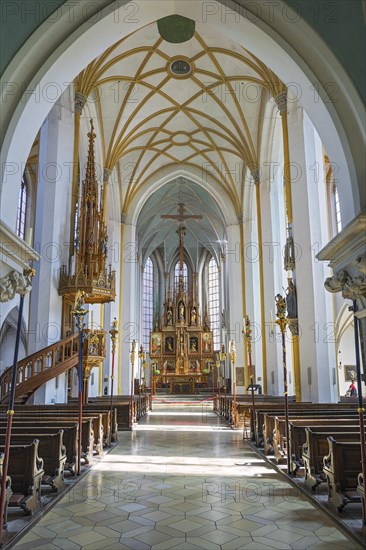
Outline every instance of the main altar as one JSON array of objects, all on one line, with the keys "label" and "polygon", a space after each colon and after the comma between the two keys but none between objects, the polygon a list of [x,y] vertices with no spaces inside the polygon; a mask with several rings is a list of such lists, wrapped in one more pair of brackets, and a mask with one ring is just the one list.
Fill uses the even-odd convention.
[{"label": "main altar", "polygon": [[212,371],[214,363],[213,337],[207,312],[202,321],[199,309],[195,284],[194,283],[190,297],[185,287],[184,279],[181,274],[173,295],[170,290],[164,305],[162,317],[156,322],[155,330],[150,334],[151,379],[153,391],[164,387],[169,394],[187,394],[198,393],[200,388],[205,388],[208,384],[208,375]]}]

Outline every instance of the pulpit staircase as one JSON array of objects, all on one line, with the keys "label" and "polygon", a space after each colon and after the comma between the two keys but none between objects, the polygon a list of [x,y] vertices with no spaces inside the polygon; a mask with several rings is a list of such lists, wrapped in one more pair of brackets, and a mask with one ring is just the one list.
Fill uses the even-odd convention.
[{"label": "pulpit staircase", "polygon": [[[18,362],[17,371],[15,395],[15,402],[19,404],[24,404],[34,392],[46,382],[56,377],[74,367],[78,365],[79,342],[79,338],[78,334],[73,334],[25,358]],[[8,399],[11,385],[12,372],[12,368],[8,367],[0,377],[0,403],[6,404]]]}]

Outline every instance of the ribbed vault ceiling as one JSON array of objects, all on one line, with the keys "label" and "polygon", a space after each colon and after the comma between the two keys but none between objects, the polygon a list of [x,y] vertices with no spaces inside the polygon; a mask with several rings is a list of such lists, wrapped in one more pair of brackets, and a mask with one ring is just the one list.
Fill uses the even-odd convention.
[{"label": "ribbed vault ceiling", "polygon": [[[176,172],[180,169],[199,176],[206,186],[213,186],[237,214],[243,213],[244,184],[246,169],[251,170],[259,165],[264,113],[267,102],[284,90],[284,86],[270,69],[248,51],[212,30],[209,26],[197,23],[195,32],[191,40],[178,44],[167,43],[159,34],[157,23],[153,23],[122,39],[89,65],[77,78],[75,88],[96,105],[102,141],[103,163],[106,168],[116,169],[121,193],[121,211],[127,214],[133,201],[144,192],[145,187],[157,180],[162,172]],[[179,78],[171,72],[170,65],[175,58],[187,59],[193,69],[188,77]],[[168,230],[167,224],[161,224],[161,235],[153,237],[147,246],[143,235],[144,247],[151,248],[152,244],[164,241],[163,232]],[[196,242],[203,242],[205,234],[210,232],[208,226],[200,232],[192,222],[190,230],[197,235]],[[162,191],[156,200],[156,209],[161,207]],[[169,193],[171,210],[173,210],[173,196]],[[206,207],[209,202],[203,201],[202,208]],[[189,185],[190,191],[197,190]]]}]

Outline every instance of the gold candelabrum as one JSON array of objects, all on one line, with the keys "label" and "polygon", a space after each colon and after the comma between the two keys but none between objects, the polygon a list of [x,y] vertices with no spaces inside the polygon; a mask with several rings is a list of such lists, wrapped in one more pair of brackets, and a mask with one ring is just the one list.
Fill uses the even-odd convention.
[{"label": "gold candelabrum", "polygon": [[[245,320],[245,325],[242,332],[247,345],[247,349],[249,362],[249,374],[251,390],[252,397],[252,401],[253,409],[255,409],[254,386],[254,377],[252,361],[252,332],[250,320],[248,315],[246,315]],[[253,412],[253,418],[254,416],[254,410]]]},{"label": "gold candelabrum", "polygon": [[226,384],[226,362],[227,354],[225,351],[225,346],[223,343],[222,346],[220,353],[220,363],[223,362],[224,364],[224,387],[223,385],[225,400],[226,398],[226,393],[227,389]]},{"label": "gold candelabrum", "polygon": [[79,345],[78,378],[78,398],[79,412],[78,419],[79,423],[78,436],[78,452],[77,471],[77,475],[80,475],[81,471],[81,462],[82,440],[82,426],[83,404],[83,340],[84,318],[88,311],[83,308],[84,302],[84,297],[85,293],[82,291],[78,291],[75,298],[74,306],[71,312],[75,319],[79,334]]},{"label": "gold candelabrum", "polygon": [[216,353],[215,358],[215,364],[217,371],[217,384],[218,396],[220,399],[220,365],[221,367],[220,358],[220,353]]},{"label": "gold candelabrum", "polygon": [[[280,329],[282,340],[283,371],[284,388],[285,410],[285,425],[286,441],[289,442],[289,417],[288,394],[287,366],[286,359],[286,338],[285,336],[288,323],[289,325],[289,321],[286,317],[286,303],[285,299],[281,294],[277,294],[275,298],[276,306],[276,325],[278,325]],[[291,457],[289,451],[287,454],[287,471],[289,475],[291,472],[291,468],[290,463]]]},{"label": "gold candelabrum", "polygon": [[147,383],[146,370],[149,366],[149,364],[147,360],[146,359],[146,352],[145,354],[145,358],[142,363],[143,375],[143,385],[145,397],[146,397],[147,391]]},{"label": "gold candelabrum", "polygon": [[111,373],[111,382],[110,405],[110,430],[111,438],[116,437],[116,433],[114,436],[113,407],[114,378],[115,356],[117,339],[118,331],[118,322],[115,316],[108,334],[111,336],[111,352],[112,356]]},{"label": "gold candelabrum", "polygon": [[[146,353],[142,344],[141,344],[139,353],[138,355],[141,362],[140,375],[140,393],[143,384],[145,387],[144,393],[146,394],[146,380],[145,371],[148,365],[147,361],[146,360]],[[143,375],[143,381],[142,378],[142,373]]]},{"label": "gold candelabrum", "polygon": [[131,429],[132,429],[134,421],[134,368],[136,352],[136,342],[137,341],[133,340],[130,354],[131,370],[131,383],[130,404],[130,425]]},{"label": "gold candelabrum", "polygon": [[140,415],[141,413],[141,403],[142,383],[142,374],[144,362],[146,362],[146,353],[142,344],[141,343],[140,349],[138,353],[138,356],[141,362],[139,374],[139,401]]},{"label": "gold candelabrum", "polygon": [[[141,343],[140,349],[138,354],[139,360],[140,358],[142,368],[144,367],[144,363],[146,363],[146,353],[144,349],[142,344]],[[141,384],[141,369],[140,371],[140,386]]]},{"label": "gold candelabrum", "polygon": [[236,407],[236,369],[235,365],[236,361],[236,349],[235,342],[232,338],[230,345],[230,353],[229,351],[230,360],[232,364],[232,375],[233,397],[233,413],[232,411],[233,425],[235,428],[236,424],[236,418],[237,414]]}]

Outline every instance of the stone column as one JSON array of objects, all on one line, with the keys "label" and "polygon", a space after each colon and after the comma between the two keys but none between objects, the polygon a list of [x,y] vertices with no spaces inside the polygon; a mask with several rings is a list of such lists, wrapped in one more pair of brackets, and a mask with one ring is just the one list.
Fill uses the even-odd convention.
[{"label": "stone column", "polygon": [[258,251],[259,273],[260,314],[261,350],[262,376],[262,386],[264,395],[268,393],[267,364],[266,328],[265,323],[265,306],[264,283],[263,247],[262,226],[261,190],[260,172],[258,168],[251,170],[252,176],[255,184],[256,200],[257,235],[258,239]]},{"label": "stone column", "polygon": [[[294,258],[288,255],[285,260],[289,266],[296,263],[296,274],[297,312],[288,317],[298,317],[298,324],[292,325],[292,318],[289,327],[294,336],[299,328],[299,351],[301,359],[301,385],[303,399],[323,402],[335,400],[333,369],[335,365],[335,351],[332,326],[331,305],[323,290],[323,282],[325,277],[324,266],[315,259],[316,245],[327,240],[327,225],[324,216],[323,192],[321,186],[324,185],[322,176],[314,177],[314,166],[323,166],[322,145],[313,125],[299,105],[293,103],[289,106],[288,123],[290,140],[293,210]],[[288,295],[288,310],[290,300]]]},{"label": "stone column", "polygon": [[[136,294],[137,292],[138,263],[136,241],[136,226],[127,222],[123,223],[124,219],[122,219],[123,227],[122,256],[121,260],[120,273],[122,280],[122,294],[120,297],[120,317],[121,321],[119,334],[120,338],[119,346],[120,352],[120,362],[119,366],[120,372],[120,386],[122,394],[126,395],[130,393],[131,383],[131,375],[130,352],[133,339],[138,343],[139,337],[139,331],[137,311],[138,303]],[[137,371],[137,361],[135,367],[135,374]]]},{"label": "stone column", "polygon": [[[229,317],[229,326],[226,327],[226,332],[227,340],[225,344],[226,351],[229,352],[229,342],[233,339],[236,343],[236,350],[237,354],[236,363],[237,367],[245,367],[244,346],[241,332],[243,320],[243,292],[242,275],[241,252],[241,238],[240,236],[241,226],[238,224],[227,226],[227,235],[228,239],[226,259],[228,280],[228,293],[229,297],[228,302],[230,304]],[[237,386],[237,394],[244,394],[244,386]]]}]

